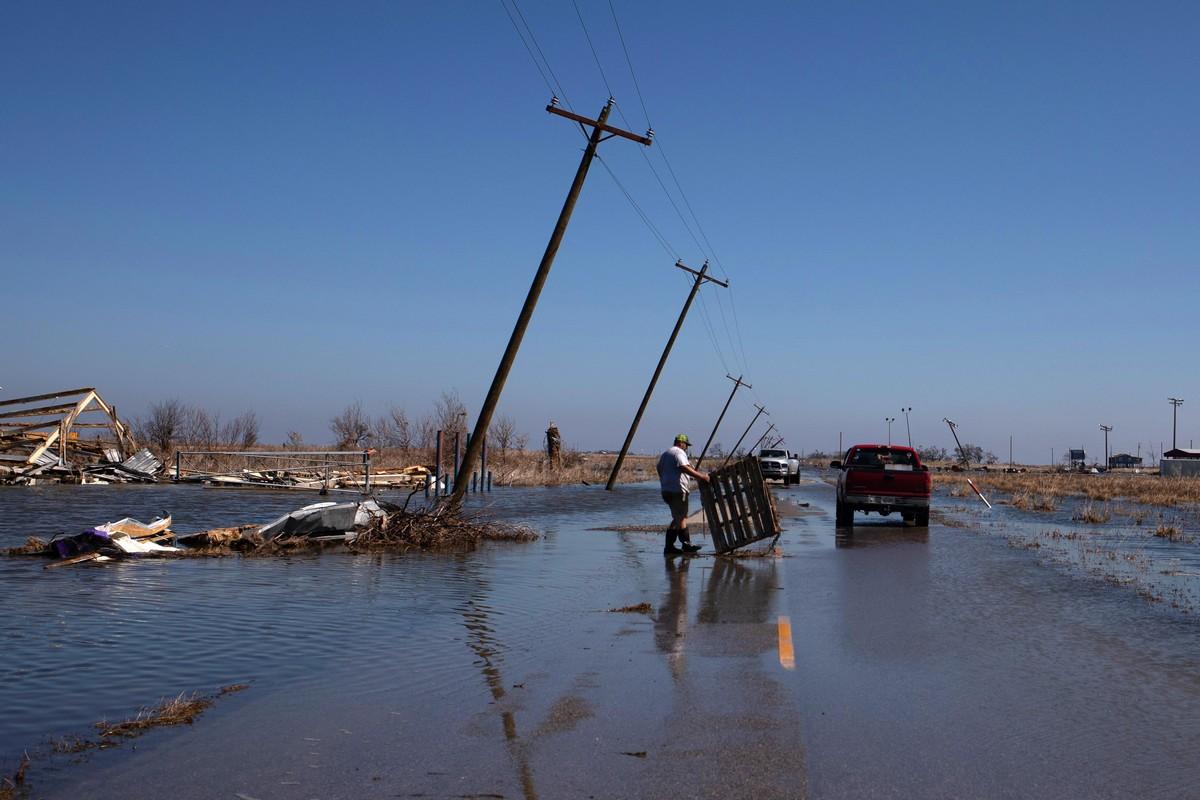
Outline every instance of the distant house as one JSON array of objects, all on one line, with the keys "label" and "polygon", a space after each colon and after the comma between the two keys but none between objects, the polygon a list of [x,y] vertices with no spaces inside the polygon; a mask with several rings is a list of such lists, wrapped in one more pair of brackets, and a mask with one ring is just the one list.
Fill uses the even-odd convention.
[{"label": "distant house", "polygon": [[1141,467],[1143,463],[1143,458],[1126,453],[1114,455],[1109,458],[1109,468],[1130,468]]},{"label": "distant house", "polygon": [[1079,470],[1083,469],[1086,455],[1085,451],[1082,449],[1069,449],[1069,457],[1070,465],[1072,470]]},{"label": "distant house", "polygon": [[1181,477],[1200,477],[1200,449],[1184,448],[1175,448],[1164,453],[1160,463],[1160,474],[1164,476]]}]

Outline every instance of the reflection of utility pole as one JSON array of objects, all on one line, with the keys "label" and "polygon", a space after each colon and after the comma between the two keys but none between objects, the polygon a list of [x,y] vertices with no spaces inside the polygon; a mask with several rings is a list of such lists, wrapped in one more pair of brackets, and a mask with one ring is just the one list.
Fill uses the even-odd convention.
[{"label": "reflection of utility pole", "polygon": [[699,271],[690,269],[680,260],[674,266],[694,275],[694,281],[688,296],[672,331],[634,418],[625,440],[614,464],[606,485],[606,490],[612,490],[645,410],[693,301],[703,283],[708,280],[727,289],[728,284],[706,274],[708,269],[707,259]]},{"label": "reflection of utility pole", "polygon": [[1172,449],[1176,449],[1177,417],[1177,410],[1179,406],[1183,404],[1184,400],[1179,398],[1168,398],[1169,402],[1173,407],[1173,426]]},{"label": "reflection of utility pole", "polygon": [[758,447],[775,428],[774,422],[772,423],[755,444],[749,449],[752,454]]},{"label": "reflection of utility pole", "polygon": [[888,427],[888,443],[889,447],[892,443],[891,436],[891,426],[895,419],[891,417],[884,417]]},{"label": "reflection of utility pole", "polygon": [[959,452],[960,458],[964,466],[965,467],[969,467],[969,461],[958,437],[956,431],[958,424],[948,418],[944,418],[944,420],[948,425],[956,442]]},{"label": "reflection of utility pole", "polygon": [[1098,426],[1104,431],[1105,437],[1105,444],[1104,448],[1105,458],[1104,466],[1106,470],[1110,467],[1110,459],[1108,445],[1108,433],[1113,430],[1113,427],[1102,424]]},{"label": "reflection of utility pole", "polygon": [[456,477],[450,505],[459,505],[469,485],[469,478],[478,461],[482,445],[508,376],[564,235],[598,146],[603,139],[619,136],[649,146],[651,142],[650,136],[640,136],[606,124],[614,103],[611,97],[595,121],[557,107],[557,98],[553,98],[546,111],[579,123],[582,128],[591,128],[591,132],[579,166],[508,343],[478,416],[474,431]]},{"label": "reflection of utility pole", "polygon": [[743,441],[750,431],[757,420],[763,413],[767,413],[765,407],[756,404],[755,406],[758,410],[751,422],[730,452],[726,456],[725,461],[721,464],[724,466],[737,451]]},{"label": "reflection of utility pole", "polygon": [[905,416],[908,447],[912,448],[911,428],[909,422],[909,414],[912,410],[912,407],[902,407],[901,411],[903,412]]},{"label": "reflection of utility pole", "polygon": [[751,385],[743,382],[741,374],[735,379],[727,373],[726,377],[734,381],[734,386],[724,407],[718,418],[710,435],[705,443],[700,455],[693,467],[698,470],[712,442],[736,392],[742,386],[752,389]]}]

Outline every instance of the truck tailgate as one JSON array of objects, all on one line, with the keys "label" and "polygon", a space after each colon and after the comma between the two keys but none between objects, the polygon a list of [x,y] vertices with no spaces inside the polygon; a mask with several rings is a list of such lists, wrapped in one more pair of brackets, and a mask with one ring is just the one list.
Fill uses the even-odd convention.
[{"label": "truck tailgate", "polygon": [[862,494],[907,497],[924,497],[930,494],[928,473],[914,470],[906,465],[889,465],[885,467],[854,467],[849,469],[846,476],[845,490],[847,494],[858,495]]}]

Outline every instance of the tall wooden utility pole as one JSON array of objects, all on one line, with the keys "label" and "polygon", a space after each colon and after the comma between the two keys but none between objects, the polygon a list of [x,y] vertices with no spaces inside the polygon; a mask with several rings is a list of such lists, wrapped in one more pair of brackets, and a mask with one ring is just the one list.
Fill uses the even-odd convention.
[{"label": "tall wooden utility pole", "polygon": [[757,448],[775,428],[774,422],[772,423],[759,439],[750,449],[751,454]]},{"label": "tall wooden utility pole", "polygon": [[688,268],[680,259],[675,266],[695,276],[691,289],[665,347],[620,451],[615,462],[606,485],[606,490],[612,490],[648,403],[692,303],[702,284],[707,281],[728,289],[728,284],[706,274],[708,269],[708,261],[706,260],[699,271]]},{"label": "tall wooden utility pole", "polygon": [[727,454],[725,459],[722,464],[723,467],[737,451],[742,442],[749,433],[753,426],[757,421],[760,416],[764,413],[768,413],[763,406],[756,404],[757,413],[752,420],[734,446]]},{"label": "tall wooden utility pole", "polygon": [[561,211],[485,400],[479,413],[474,431],[455,478],[453,493],[448,503],[452,506],[459,505],[469,486],[469,480],[478,460],[494,412],[538,299],[549,273],[599,143],[608,138],[619,136],[650,147],[652,141],[650,136],[640,136],[606,124],[614,102],[611,96],[595,121],[557,107],[557,97],[546,108],[547,112],[575,121],[585,130],[591,128],[588,143]]},{"label": "tall wooden utility pole", "polygon": [[724,407],[718,418],[710,435],[703,448],[699,457],[695,463],[694,468],[698,470],[713,440],[737,390],[742,386],[752,389],[751,385],[743,382],[741,374],[736,380],[731,376],[727,374],[727,378],[734,381],[734,386]]}]

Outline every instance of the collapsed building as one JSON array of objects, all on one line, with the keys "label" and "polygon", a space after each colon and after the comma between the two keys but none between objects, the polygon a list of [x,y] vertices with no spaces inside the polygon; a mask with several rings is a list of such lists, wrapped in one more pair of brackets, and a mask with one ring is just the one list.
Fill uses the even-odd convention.
[{"label": "collapsed building", "polygon": [[121,421],[114,406],[104,401],[94,388],[86,387],[0,401],[0,483],[18,484],[53,483],[105,483],[139,481],[153,482],[163,463],[148,450],[139,447],[128,425]]}]

